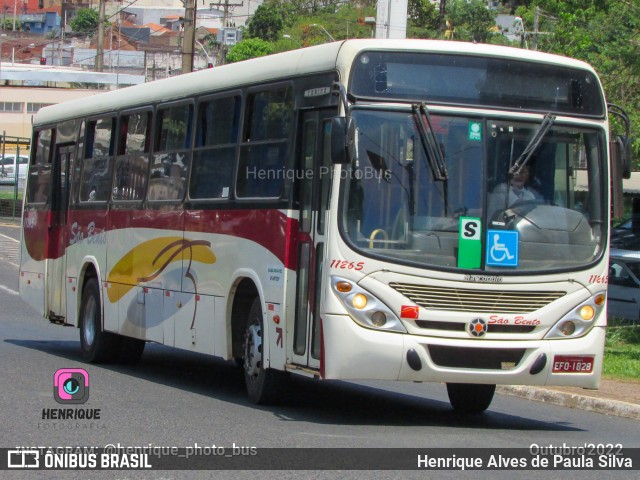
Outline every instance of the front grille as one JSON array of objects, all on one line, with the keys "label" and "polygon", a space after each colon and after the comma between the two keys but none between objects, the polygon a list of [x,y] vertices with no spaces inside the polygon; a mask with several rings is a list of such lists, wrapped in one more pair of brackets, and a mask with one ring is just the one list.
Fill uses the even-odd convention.
[{"label": "front grille", "polygon": [[517,291],[495,290],[478,290],[409,284],[392,282],[388,285],[415,303],[427,309],[467,312],[508,313],[519,314],[533,312],[564,296],[567,292],[561,291]]},{"label": "front grille", "polygon": [[461,368],[483,369],[492,370],[501,370],[515,368],[524,356],[526,349],[502,349],[482,348],[452,347],[436,345],[428,345],[428,351],[433,362],[440,367]]},{"label": "front grille", "polygon": [[[434,321],[428,320],[416,320],[415,322],[418,327],[427,329],[449,331],[455,331],[464,332],[468,324],[459,322]],[[487,333],[503,333],[522,334],[529,333],[535,330],[536,326],[528,325],[516,325],[494,324],[487,324]]]}]

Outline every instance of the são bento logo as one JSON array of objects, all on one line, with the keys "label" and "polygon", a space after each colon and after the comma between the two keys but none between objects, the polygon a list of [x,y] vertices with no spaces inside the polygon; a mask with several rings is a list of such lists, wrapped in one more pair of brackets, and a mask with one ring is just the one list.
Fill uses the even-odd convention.
[{"label": "s\u00e3o bento logo", "polygon": [[54,384],[53,386],[54,398],[58,403],[65,404],[82,404],[88,401],[89,395],[89,376],[86,370],[79,368],[64,368],[56,371],[54,375]]}]

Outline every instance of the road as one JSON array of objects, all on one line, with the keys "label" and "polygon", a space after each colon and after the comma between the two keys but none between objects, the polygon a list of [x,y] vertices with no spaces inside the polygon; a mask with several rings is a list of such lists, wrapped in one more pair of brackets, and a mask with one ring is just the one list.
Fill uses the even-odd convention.
[{"label": "road", "polygon": [[[0,225],[0,384],[2,388],[0,447],[33,446],[100,446],[119,443],[123,446],[236,446],[264,448],[286,447],[329,448],[409,448],[462,447],[502,449],[516,447],[598,444],[612,443],[635,448],[640,447],[640,425],[635,421],[498,395],[487,414],[467,417],[452,413],[443,384],[367,382],[322,382],[294,378],[283,403],[273,407],[255,407],[247,402],[240,372],[234,365],[211,358],[149,344],[139,366],[90,365],[83,362],[79,354],[78,332],[75,328],[52,325],[32,311],[18,296],[18,228]],[[71,472],[0,472],[1,478],[96,478],[105,479],[278,478],[529,478],[632,478],[633,472],[575,471],[403,471],[258,471],[214,472],[169,470],[148,472],[133,471]],[[90,398],[83,408],[100,409],[100,420],[42,420],[43,410],[60,408],[52,394],[53,375],[58,368],[84,368],[90,376]]]}]

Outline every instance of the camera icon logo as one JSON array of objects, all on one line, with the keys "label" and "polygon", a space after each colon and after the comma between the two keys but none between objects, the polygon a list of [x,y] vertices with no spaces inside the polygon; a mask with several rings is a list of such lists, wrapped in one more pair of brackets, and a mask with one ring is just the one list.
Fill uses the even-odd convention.
[{"label": "camera icon logo", "polygon": [[64,368],[56,371],[54,375],[54,384],[53,386],[54,398],[58,403],[65,404],[83,404],[89,399],[89,376],[86,370],[78,368]]}]

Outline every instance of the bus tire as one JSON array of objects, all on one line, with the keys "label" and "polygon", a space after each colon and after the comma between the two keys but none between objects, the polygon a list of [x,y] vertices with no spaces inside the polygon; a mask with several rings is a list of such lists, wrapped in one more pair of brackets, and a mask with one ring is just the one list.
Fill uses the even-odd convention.
[{"label": "bus tire", "polygon": [[478,414],[484,412],[490,406],[496,389],[496,385],[476,384],[469,384],[447,383],[447,391],[450,402],[456,412],[467,414]]},{"label": "bus tire", "polygon": [[101,363],[114,361],[118,356],[120,349],[120,337],[115,334],[103,331],[99,288],[97,278],[90,278],[86,283],[83,290],[80,312],[80,339],[82,356],[88,363]]},{"label": "bus tire", "polygon": [[253,302],[246,322],[243,343],[243,369],[248,398],[252,403],[266,405],[278,402],[283,373],[272,369],[264,368],[263,355],[263,328],[264,324],[260,299],[256,297]]},{"label": "bus tire", "polygon": [[118,358],[118,363],[129,365],[135,365],[139,362],[145,348],[146,342],[143,340],[127,337],[122,337],[120,341],[120,346]]}]

